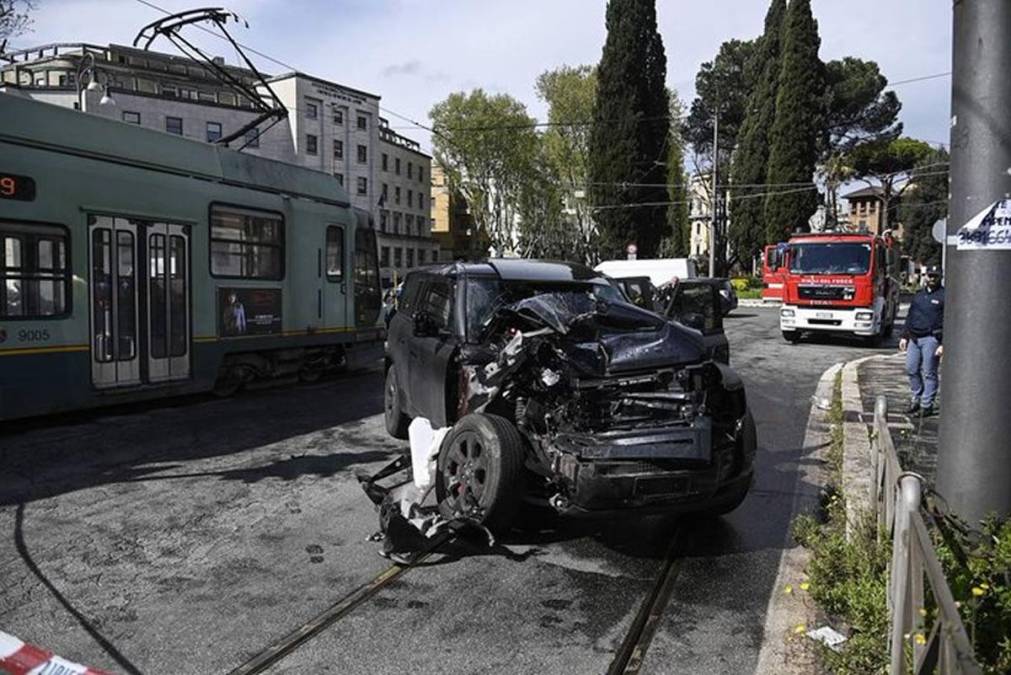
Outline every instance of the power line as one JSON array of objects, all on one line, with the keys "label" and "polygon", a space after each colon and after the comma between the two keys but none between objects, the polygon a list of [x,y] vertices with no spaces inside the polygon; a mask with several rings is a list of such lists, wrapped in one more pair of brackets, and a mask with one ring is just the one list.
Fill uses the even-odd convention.
[{"label": "power line", "polygon": [[949,76],[953,73],[950,71],[924,76],[911,78],[888,83],[888,86],[895,86],[930,80]]}]

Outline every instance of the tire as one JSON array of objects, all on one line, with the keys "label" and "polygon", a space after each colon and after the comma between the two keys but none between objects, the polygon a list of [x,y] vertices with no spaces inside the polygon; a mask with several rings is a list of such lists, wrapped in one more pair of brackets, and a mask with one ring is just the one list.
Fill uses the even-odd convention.
[{"label": "tire", "polygon": [[894,330],[895,320],[895,310],[893,310],[892,314],[888,322],[885,327],[883,334],[883,338],[891,338],[893,334]]},{"label": "tire", "polygon": [[515,426],[504,418],[494,415],[479,413],[465,416],[454,425],[442,443],[437,461],[436,494],[440,512],[449,519],[478,506],[479,521],[495,533],[505,533],[512,527],[522,499],[524,442]]},{"label": "tire", "polygon": [[752,479],[741,481],[734,485],[732,490],[727,493],[723,497],[719,503],[700,511],[700,515],[711,517],[715,517],[725,515],[733,511],[741,505],[746,498],[752,483]]},{"label": "tire", "polygon": [[395,438],[403,440],[408,439],[408,426],[411,420],[402,412],[401,403],[401,394],[395,367],[391,364],[386,373],[384,388],[384,416],[386,429],[389,434]]},{"label": "tire", "polygon": [[783,338],[790,344],[797,344],[800,340],[800,332],[795,330],[791,331],[782,330],[782,334]]}]

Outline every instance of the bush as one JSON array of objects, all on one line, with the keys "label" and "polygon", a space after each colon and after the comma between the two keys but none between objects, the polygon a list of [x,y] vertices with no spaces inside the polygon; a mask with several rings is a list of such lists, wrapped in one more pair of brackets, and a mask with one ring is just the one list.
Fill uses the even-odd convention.
[{"label": "bush", "polygon": [[750,284],[750,279],[746,277],[737,277],[730,280],[731,284],[735,291],[740,292],[744,291],[751,287]]}]

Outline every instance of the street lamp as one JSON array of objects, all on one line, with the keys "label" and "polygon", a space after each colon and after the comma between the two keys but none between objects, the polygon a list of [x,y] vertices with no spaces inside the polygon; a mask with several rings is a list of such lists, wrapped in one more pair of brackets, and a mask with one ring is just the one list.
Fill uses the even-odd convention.
[{"label": "street lamp", "polygon": [[[103,95],[99,102],[100,106],[114,106],[116,103],[110,93],[108,85],[108,76],[106,75],[107,84],[103,87],[98,80],[98,75],[100,71],[95,64],[95,58],[93,52],[85,51],[81,61],[78,66],[75,80],[77,88],[79,108],[83,111],[85,107],[83,94],[85,91],[92,92],[103,90]],[[89,83],[82,87],[86,75]]]}]

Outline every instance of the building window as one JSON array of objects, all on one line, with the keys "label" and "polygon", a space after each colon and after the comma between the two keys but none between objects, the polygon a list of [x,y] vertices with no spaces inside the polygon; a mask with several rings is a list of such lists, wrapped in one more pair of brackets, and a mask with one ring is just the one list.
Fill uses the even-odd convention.
[{"label": "building window", "polygon": [[0,317],[23,319],[63,315],[68,311],[67,301],[70,289],[70,277],[67,252],[68,238],[63,228],[19,225],[4,222],[0,227]]},{"label": "building window", "polygon": [[426,261],[426,249],[418,249],[418,265],[424,265]]},{"label": "building window", "polygon": [[381,163],[381,167],[383,171],[388,171],[388,156],[386,153],[382,153]]},{"label": "building window", "polygon": [[414,196],[413,190],[408,190],[407,193],[407,203],[409,207],[413,207],[413,194]]},{"label": "building window", "polygon": [[399,212],[393,212],[393,234],[400,234],[401,230],[401,222],[402,214]]},{"label": "building window", "polygon": [[390,260],[390,250],[388,246],[381,247],[381,252],[380,265],[383,267],[388,267]]},{"label": "building window", "polygon": [[394,247],[394,266],[398,268],[402,267],[402,249],[399,247]]},{"label": "building window", "polygon": [[333,140],[333,149],[334,159],[343,160],[344,154],[344,149],[343,142],[339,140]]},{"label": "building window", "polygon": [[404,218],[405,222],[405,234],[409,235],[413,234],[414,220],[414,216],[411,214],[405,214]]},{"label": "building window", "polygon": [[424,195],[421,191],[418,194],[418,207],[420,210],[424,210]]},{"label": "building window", "polygon": [[343,270],[344,266],[343,257],[343,228],[335,226],[328,226],[326,236],[326,276],[329,281],[339,282],[343,281]]},{"label": "building window", "polygon": [[207,122],[206,127],[207,142],[212,143],[217,142],[222,136],[222,127],[221,123],[213,122]]},{"label": "building window", "polygon": [[408,179],[413,179],[413,163],[409,161],[407,164],[407,175]]},{"label": "building window", "polygon": [[423,166],[419,165],[418,168],[418,181],[423,183],[424,179],[424,171]]},{"label": "building window", "polygon": [[414,265],[414,250],[410,248],[406,249],[406,266],[411,269]]},{"label": "building window", "polygon": [[344,121],[344,117],[342,109],[335,108],[333,111],[333,123],[337,125],[343,125]]},{"label": "building window", "polygon": [[357,161],[360,163],[367,163],[367,146],[359,144],[357,147]]},{"label": "building window", "polygon": [[395,204],[401,204],[401,186],[395,186],[394,193],[394,198]]},{"label": "building window", "polygon": [[307,154],[312,155],[316,155],[318,152],[318,139],[316,135],[310,134],[306,134],[306,150]]},{"label": "building window", "polygon": [[161,85],[161,94],[166,97],[177,98],[179,94],[176,86],[172,85]]},{"label": "building window", "polygon": [[305,115],[307,119],[318,119],[318,103],[307,99],[305,105]]},{"label": "building window", "polygon": [[277,280],[283,279],[284,241],[284,223],[281,216],[266,212],[212,205],[210,221],[211,273],[216,276]]},{"label": "building window", "polygon": [[400,176],[401,172],[401,161],[399,157],[395,159],[395,174]]},{"label": "building window", "polygon": [[340,186],[344,187],[344,177],[343,173],[334,173],[334,176]]},{"label": "building window", "polygon": [[381,200],[385,203],[388,198],[388,184],[383,183],[381,189]]},{"label": "building window", "polygon": [[183,135],[183,122],[182,118],[176,117],[166,117],[166,132],[178,135]]},{"label": "building window", "polygon": [[368,120],[366,116],[359,115],[357,118],[357,128],[361,130],[368,130]]},{"label": "building window", "polygon": [[385,233],[387,231],[388,221],[388,211],[384,210],[380,210],[380,231]]},{"label": "building window", "polygon": [[123,111],[122,116],[123,121],[129,123],[139,125],[141,124],[141,117],[139,113],[135,112],[127,111]]},{"label": "building window", "polygon": [[368,191],[368,182],[366,177],[357,177],[357,195],[366,195]]},{"label": "building window", "polygon": [[245,147],[256,148],[260,147],[260,133],[258,128],[249,129],[245,134]]}]

